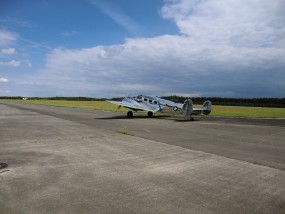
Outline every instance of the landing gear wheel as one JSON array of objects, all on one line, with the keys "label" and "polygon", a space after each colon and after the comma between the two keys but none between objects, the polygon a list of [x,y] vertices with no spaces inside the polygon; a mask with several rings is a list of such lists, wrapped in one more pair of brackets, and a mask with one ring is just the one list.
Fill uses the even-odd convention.
[{"label": "landing gear wheel", "polygon": [[147,117],[152,117],[153,116],[153,112],[149,111],[147,115],[149,116]]},{"label": "landing gear wheel", "polygon": [[190,121],[194,121],[194,118],[192,117],[190,117]]},{"label": "landing gear wheel", "polygon": [[128,111],[127,113],[127,117],[130,118],[134,117],[133,116],[133,112],[132,111]]}]

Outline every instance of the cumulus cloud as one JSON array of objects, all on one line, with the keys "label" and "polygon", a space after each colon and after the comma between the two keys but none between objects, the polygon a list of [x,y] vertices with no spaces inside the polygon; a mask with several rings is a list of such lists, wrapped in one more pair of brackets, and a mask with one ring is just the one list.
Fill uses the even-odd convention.
[{"label": "cumulus cloud", "polygon": [[21,63],[20,61],[12,60],[8,62],[0,62],[0,66],[17,67],[18,67],[22,64]]},{"label": "cumulus cloud", "polygon": [[0,76],[0,83],[4,83],[8,82],[8,79],[2,77],[2,79]]},{"label": "cumulus cloud", "polygon": [[188,94],[204,96],[249,97],[279,97],[284,96],[285,84],[285,75],[284,71],[285,65],[285,45],[284,41],[285,29],[284,13],[283,8],[284,4],[282,0],[271,2],[264,0],[255,0],[251,1],[235,0],[201,1],[193,0],[168,0],[160,12],[163,17],[174,21],[180,29],[181,35],[166,35],[150,38],[127,39],[123,45],[99,46],[91,48],[73,50],[69,49],[59,48],[52,50],[46,58],[45,66],[35,78],[29,80],[29,84],[35,85],[40,84],[42,90],[49,90],[52,94],[62,95],[95,96],[103,97],[123,96],[132,93],[145,93],[154,95],[177,94]]},{"label": "cumulus cloud", "polygon": [[179,28],[181,33],[189,36],[196,41],[209,43],[228,44],[237,47],[249,47],[272,46],[280,46],[285,47],[284,39],[285,31],[285,12],[284,14],[285,2],[282,0],[277,0],[273,2],[265,0],[254,0],[250,1],[240,0],[220,0],[216,1],[184,0],[179,1],[165,1],[169,2],[162,8],[161,13],[163,17],[174,20]]},{"label": "cumulus cloud", "polygon": [[4,47],[11,46],[9,45],[16,43],[14,42],[18,41],[18,37],[17,33],[12,32],[4,29],[0,29],[0,47]]},{"label": "cumulus cloud", "polygon": [[16,52],[15,48],[6,48],[8,49],[4,49],[0,50],[1,55],[2,54],[9,55],[16,53]]}]

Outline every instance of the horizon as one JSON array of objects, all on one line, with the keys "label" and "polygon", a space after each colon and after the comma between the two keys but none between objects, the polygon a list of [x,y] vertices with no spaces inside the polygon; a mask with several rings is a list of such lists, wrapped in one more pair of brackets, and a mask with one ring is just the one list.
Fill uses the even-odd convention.
[{"label": "horizon", "polygon": [[[96,99],[112,99],[125,98],[124,96],[120,97],[113,97],[109,98],[105,97],[95,97],[77,96],[49,96],[45,97],[35,96],[19,96],[16,95],[12,96],[0,96],[0,99],[7,98],[7,97],[10,98],[33,98],[31,99],[37,98],[41,99],[60,98],[79,98]],[[198,98],[202,98],[209,99],[207,98],[225,99],[244,99],[248,100],[261,99],[285,99],[285,97],[254,97],[250,98],[242,97],[214,97],[216,96],[210,97],[199,96],[193,97],[182,96],[172,95],[164,95],[162,96],[150,96],[153,97],[160,97],[158,98],[167,97],[186,98],[194,98],[192,99]]]}]

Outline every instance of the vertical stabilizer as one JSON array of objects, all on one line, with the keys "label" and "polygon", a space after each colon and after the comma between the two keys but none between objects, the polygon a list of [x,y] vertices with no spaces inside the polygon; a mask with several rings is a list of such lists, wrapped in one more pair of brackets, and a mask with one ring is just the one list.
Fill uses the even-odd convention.
[{"label": "vertical stabilizer", "polygon": [[191,116],[191,115],[193,111],[193,103],[191,99],[186,99],[184,102],[183,107],[182,109],[185,115],[187,116]]},{"label": "vertical stabilizer", "polygon": [[203,105],[203,114],[205,115],[209,115],[210,114],[212,109],[212,105],[211,101],[207,100],[209,101],[205,101]]}]

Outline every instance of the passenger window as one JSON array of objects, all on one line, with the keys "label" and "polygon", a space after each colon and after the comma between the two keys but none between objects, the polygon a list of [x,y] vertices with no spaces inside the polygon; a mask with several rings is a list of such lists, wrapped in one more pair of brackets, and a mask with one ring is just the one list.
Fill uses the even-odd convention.
[{"label": "passenger window", "polygon": [[157,104],[157,101],[154,101],[154,104]]},{"label": "passenger window", "polygon": [[145,97],[144,100],[145,101],[147,102],[148,101]]},{"label": "passenger window", "polygon": [[149,103],[152,103],[152,100],[149,100]]}]

